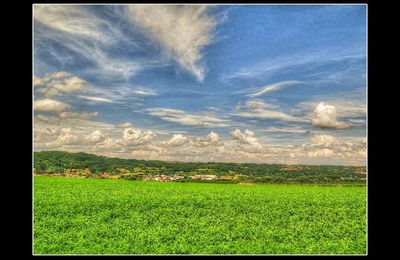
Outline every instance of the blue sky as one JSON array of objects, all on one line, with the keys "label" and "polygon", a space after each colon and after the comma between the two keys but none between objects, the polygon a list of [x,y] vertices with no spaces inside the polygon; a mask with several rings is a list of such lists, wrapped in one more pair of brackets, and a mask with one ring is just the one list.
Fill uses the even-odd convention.
[{"label": "blue sky", "polygon": [[99,154],[129,158],[193,161],[234,161],[275,163],[346,164],[365,165],[366,147],[366,5],[188,5],[184,6],[144,5],[34,5],[34,52],[35,150],[50,150],[84,151]]}]

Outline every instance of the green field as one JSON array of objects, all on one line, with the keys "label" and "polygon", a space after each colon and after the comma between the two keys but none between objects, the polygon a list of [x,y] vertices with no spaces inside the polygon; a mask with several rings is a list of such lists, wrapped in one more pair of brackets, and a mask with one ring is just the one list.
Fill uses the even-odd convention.
[{"label": "green field", "polygon": [[98,179],[34,177],[34,254],[366,254],[366,187],[333,187],[259,184],[250,186],[231,184],[186,183]]}]

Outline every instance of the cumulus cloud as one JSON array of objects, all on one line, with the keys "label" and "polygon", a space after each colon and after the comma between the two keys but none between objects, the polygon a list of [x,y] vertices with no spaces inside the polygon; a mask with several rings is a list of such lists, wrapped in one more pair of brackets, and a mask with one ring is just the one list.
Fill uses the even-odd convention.
[{"label": "cumulus cloud", "polygon": [[320,102],[316,107],[314,111],[315,112],[315,116],[312,120],[312,125],[317,127],[324,128],[334,128],[341,129],[348,128],[349,124],[342,122],[338,121],[338,117],[337,114],[336,109],[334,106],[330,105],[325,105],[325,103],[324,102]]},{"label": "cumulus cloud", "polygon": [[220,139],[219,135],[218,134],[214,132],[210,132],[207,136],[206,140],[204,140],[208,143],[215,143],[219,141]]},{"label": "cumulus cloud", "polygon": [[251,131],[246,129],[243,133],[242,133],[240,129],[236,129],[231,132],[231,136],[235,139],[244,144],[248,144],[257,148],[262,149],[262,145],[259,143],[258,139],[253,136],[255,136],[254,132]]},{"label": "cumulus cloud", "polygon": [[199,81],[203,81],[205,74],[205,68],[200,63],[202,56],[202,49],[206,46],[211,43],[213,38],[212,34],[217,22],[212,17],[207,14],[208,6],[202,5],[132,5],[128,7],[127,14],[131,21],[151,38],[156,41],[167,55],[177,61],[181,67],[195,75]]},{"label": "cumulus cloud", "polygon": [[[321,103],[328,104],[335,107],[337,114],[350,120],[355,120],[362,124],[361,120],[363,120],[365,124],[366,110],[366,106],[365,89],[363,90],[359,90],[344,92],[338,97],[325,97],[324,100],[307,101],[299,103],[296,107],[296,110],[305,111],[314,111],[317,105]],[[309,116],[312,117],[312,115]]]},{"label": "cumulus cloud", "polygon": [[55,124],[58,118],[54,117],[50,117],[45,115],[40,114],[35,116],[35,120],[39,120],[37,121],[45,123]]},{"label": "cumulus cloud", "polygon": [[150,131],[144,131],[135,128],[129,127],[124,130],[122,136],[122,142],[127,145],[142,145],[150,142],[155,138],[156,134],[153,132],[149,130]]},{"label": "cumulus cloud", "polygon": [[313,164],[330,163],[340,163],[358,165],[365,163],[366,158],[366,140],[356,140],[350,139],[340,140],[328,134],[315,134],[311,136],[309,143],[295,144],[271,144],[264,147],[252,131],[236,129],[231,132],[232,138],[222,140],[216,132],[210,132],[205,137],[182,134],[173,134],[164,142],[157,141],[152,131],[136,129],[131,127],[121,129],[114,125],[106,125],[99,122],[93,122],[85,120],[74,119],[74,126],[61,120],[59,125],[43,124],[35,127],[35,149],[57,149],[69,151],[82,151],[109,156],[115,156],[125,158],[153,159],[175,161],[212,161],[235,162],[284,163],[309,163]]},{"label": "cumulus cloud", "polygon": [[85,137],[85,141],[88,143],[98,143],[104,141],[106,139],[107,135],[98,130],[94,131]]},{"label": "cumulus cloud", "polygon": [[124,146],[120,139],[115,139],[108,136],[106,136],[103,140],[96,143],[95,142],[95,146],[91,149],[94,151],[101,152],[112,152],[116,153],[120,156],[123,155],[122,151]]},{"label": "cumulus cloud", "polygon": [[201,137],[185,135],[181,134],[182,133],[177,134],[173,134],[173,136],[167,141],[158,143],[161,147],[176,146],[180,146],[184,145],[186,146],[205,147],[211,145],[223,145],[223,143],[220,139],[219,135],[218,134],[214,132],[210,132],[206,137]]},{"label": "cumulus cloud", "polygon": [[247,95],[247,96],[252,97],[257,97],[265,94],[268,93],[279,90],[287,86],[294,85],[292,84],[300,83],[300,81],[284,81],[282,82],[275,83],[273,84],[267,85],[263,87],[257,91],[253,93]]},{"label": "cumulus cloud", "polygon": [[73,133],[71,128],[62,128],[59,132],[59,134],[55,141],[45,143],[47,147],[60,147],[64,145],[70,145],[77,144],[79,141],[79,137]]},{"label": "cumulus cloud", "polygon": [[51,73],[42,78],[38,77],[35,77],[34,82],[34,86],[36,90],[42,93],[47,97],[55,96],[72,92],[80,91],[80,90],[84,89],[87,83],[83,80],[69,73],[62,71],[59,72]]},{"label": "cumulus cloud", "polygon": [[357,164],[359,165],[365,163],[366,157],[366,140],[354,140],[350,141],[346,140],[340,140],[330,135],[324,134],[316,134],[311,137],[312,144],[302,144],[300,152],[305,154],[308,158],[325,159],[331,162],[334,161],[339,161],[352,164]]},{"label": "cumulus cloud", "polygon": [[322,134],[318,134],[320,135],[315,135],[311,137],[312,142],[317,145],[321,146],[330,147],[337,143],[338,142],[336,138],[330,135]]},{"label": "cumulus cloud", "polygon": [[320,149],[313,151],[311,151],[307,153],[308,157],[312,158],[319,157],[332,157],[336,154],[335,153],[333,150],[325,148],[321,149]]},{"label": "cumulus cloud", "polygon": [[218,134],[214,132],[210,132],[205,138],[193,138],[192,143],[194,146],[201,147],[205,147],[211,145],[216,146],[223,145],[223,143]]},{"label": "cumulus cloud", "polygon": [[46,98],[46,99],[35,100],[34,103],[34,110],[39,112],[60,112],[67,109],[71,108],[71,105],[58,101],[51,99]]},{"label": "cumulus cloud", "polygon": [[185,144],[189,141],[189,139],[188,137],[181,134],[174,134],[170,140],[165,144],[168,146],[179,146]]}]

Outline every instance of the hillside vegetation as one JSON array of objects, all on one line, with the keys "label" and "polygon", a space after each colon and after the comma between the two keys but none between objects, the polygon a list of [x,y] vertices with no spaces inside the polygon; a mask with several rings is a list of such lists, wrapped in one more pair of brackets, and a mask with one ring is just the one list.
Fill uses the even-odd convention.
[{"label": "hillside vegetation", "polygon": [[111,158],[84,153],[73,153],[58,151],[43,151],[39,152],[34,152],[34,170],[35,174],[53,175],[75,177],[115,178],[128,179],[161,180],[177,181],[184,182],[189,181],[204,182],[255,183],[259,182],[274,183],[365,183],[366,177],[366,168],[353,166],[301,165],[263,164],[245,163],[241,164],[237,163],[225,163],[209,162],[205,163],[197,162],[176,162],[150,161],[130,159]]}]

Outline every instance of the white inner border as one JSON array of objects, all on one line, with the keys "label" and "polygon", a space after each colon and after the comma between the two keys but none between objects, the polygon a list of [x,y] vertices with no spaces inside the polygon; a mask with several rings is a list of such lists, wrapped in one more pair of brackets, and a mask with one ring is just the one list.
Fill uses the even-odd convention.
[{"label": "white inner border", "polygon": [[[62,4],[53,4],[46,3],[42,4],[32,4],[32,151],[34,151],[34,85],[33,81],[34,77],[34,6],[47,5],[88,5],[92,6],[99,5],[126,5],[124,6],[133,5],[217,5],[226,6],[224,5],[235,6],[242,6],[263,5],[267,6],[271,5],[286,6],[299,6],[303,5],[316,6],[335,6],[339,5],[352,6],[366,6],[366,79],[366,150],[366,217],[366,254],[350,254],[352,255],[368,255],[368,172],[369,174],[368,167],[368,4],[356,4],[352,3],[348,4],[339,3],[335,4],[291,4],[287,3],[277,4],[272,3],[260,4],[256,3],[252,4],[235,4],[223,3],[217,4],[211,3],[201,4],[203,3],[187,4],[176,3],[156,4],[141,4],[97,3],[84,3],[78,4],[74,3],[68,4],[60,3]],[[143,255],[186,255],[184,254],[34,254],[34,177],[33,169],[34,167],[34,153],[32,153],[32,226],[32,255],[82,255],[86,256],[95,255]],[[299,255],[311,256],[316,255],[336,255],[340,256],[349,255],[349,254],[232,254],[235,255],[264,255],[268,256]],[[231,255],[229,254],[188,254],[191,255]]]}]

